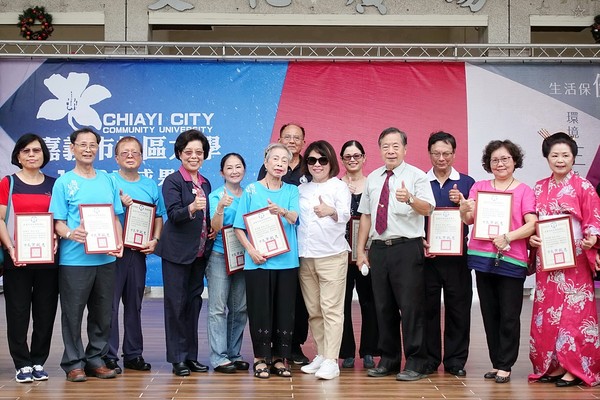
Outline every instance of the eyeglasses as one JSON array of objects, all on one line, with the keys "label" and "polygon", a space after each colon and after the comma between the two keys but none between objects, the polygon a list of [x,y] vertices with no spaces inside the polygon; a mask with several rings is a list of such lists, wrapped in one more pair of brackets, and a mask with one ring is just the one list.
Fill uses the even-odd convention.
[{"label": "eyeglasses", "polygon": [[130,155],[135,158],[139,157],[141,154],[141,152],[137,151],[123,151],[119,153],[119,156],[123,158],[127,158]]},{"label": "eyeglasses", "polygon": [[90,151],[94,151],[98,149],[98,145],[94,143],[74,143],[72,144],[76,146],[80,149],[83,150],[89,149]]},{"label": "eyeglasses", "polygon": [[306,161],[308,165],[312,166],[316,164],[318,161],[321,166],[325,166],[329,164],[329,160],[325,157],[318,157],[320,158],[312,157],[307,157]]},{"label": "eyeglasses", "polygon": [[191,157],[194,155],[201,157],[205,154],[204,153],[202,150],[195,150],[197,151],[191,150],[185,150],[181,152],[181,153],[187,157]]},{"label": "eyeglasses", "polygon": [[43,151],[42,150],[41,148],[24,148],[20,150],[20,153],[24,155],[28,155],[32,153],[35,154],[39,154]]},{"label": "eyeglasses", "polygon": [[357,161],[362,159],[364,156],[364,154],[357,153],[355,154],[347,154],[342,157],[344,161],[349,161],[353,159],[357,160]]},{"label": "eyeglasses", "polygon": [[430,152],[430,155],[438,160],[440,157],[441,156],[446,159],[447,158],[451,157],[454,153],[455,152]]},{"label": "eyeglasses", "polygon": [[299,136],[295,136],[285,135],[287,136],[282,136],[281,139],[286,142],[289,142],[293,140],[295,142],[300,142],[304,139],[303,138]]},{"label": "eyeglasses", "polygon": [[498,159],[491,159],[490,162],[491,165],[497,165],[501,162],[504,166],[505,165],[513,158],[510,156],[506,156]]}]

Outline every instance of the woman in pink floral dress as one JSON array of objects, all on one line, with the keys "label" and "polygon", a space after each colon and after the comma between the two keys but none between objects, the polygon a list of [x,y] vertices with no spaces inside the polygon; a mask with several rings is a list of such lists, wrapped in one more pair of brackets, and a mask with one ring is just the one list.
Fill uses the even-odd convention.
[{"label": "woman in pink floral dress", "polygon": [[[600,202],[592,184],[572,170],[577,151],[577,144],[569,135],[560,132],[547,137],[542,144],[542,151],[552,171],[551,176],[538,182],[535,187],[536,207],[540,221],[556,216],[571,215],[576,253],[576,267],[546,272],[541,270],[539,252],[536,261],[536,289],[532,315],[530,346],[530,358],[535,372],[529,376],[531,382],[553,383],[558,387],[574,386],[584,383],[590,386],[600,384],[600,344],[593,276],[595,272],[595,260],[600,232]],[[534,248],[541,245],[540,237],[535,235],[530,238],[530,243]]]}]

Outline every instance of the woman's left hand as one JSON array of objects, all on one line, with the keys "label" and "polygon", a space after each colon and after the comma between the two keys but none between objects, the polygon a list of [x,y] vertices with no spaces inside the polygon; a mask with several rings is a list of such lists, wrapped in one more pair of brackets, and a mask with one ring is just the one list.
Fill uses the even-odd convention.
[{"label": "woman's left hand", "polygon": [[508,249],[506,248],[510,246],[510,242],[507,238],[507,236],[505,233],[504,235],[500,235],[496,236],[493,238],[493,242],[497,249],[499,250],[503,250]]},{"label": "woman's left hand", "polygon": [[268,205],[268,209],[271,214],[278,215],[282,215],[283,213],[283,208],[272,202],[271,201],[270,199],[267,199]]},{"label": "woman's left hand", "polygon": [[122,244],[118,244],[117,246],[117,250],[112,252],[108,252],[107,254],[114,257],[121,258],[123,255],[123,246]]},{"label": "woman's left hand", "polygon": [[597,240],[597,236],[593,235],[588,232],[586,232],[586,236],[583,238],[582,243],[582,247],[585,251],[590,249],[596,244]]}]

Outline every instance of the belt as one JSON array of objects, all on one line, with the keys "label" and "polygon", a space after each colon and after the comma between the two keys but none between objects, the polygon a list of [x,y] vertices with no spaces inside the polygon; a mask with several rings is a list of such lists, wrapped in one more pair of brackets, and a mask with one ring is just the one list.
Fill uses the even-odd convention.
[{"label": "belt", "polygon": [[415,241],[423,239],[419,237],[415,238],[411,238],[401,237],[400,238],[396,238],[384,240],[372,240],[372,245],[387,246],[393,246],[393,245],[405,243]]}]

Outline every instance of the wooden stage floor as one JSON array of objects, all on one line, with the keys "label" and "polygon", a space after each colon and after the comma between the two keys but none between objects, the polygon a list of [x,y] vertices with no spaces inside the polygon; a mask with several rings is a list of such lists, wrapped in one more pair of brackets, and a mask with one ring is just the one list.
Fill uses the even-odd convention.
[{"label": "wooden stage floor", "polygon": [[[520,354],[509,383],[499,384],[483,379],[483,374],[490,369],[478,302],[473,303],[471,344],[466,377],[460,378],[445,373],[441,370],[425,379],[415,382],[397,382],[393,376],[382,378],[368,378],[359,358],[354,369],[342,369],[340,378],[330,381],[322,381],[301,372],[298,367],[293,367],[293,378],[283,378],[273,376],[267,380],[260,380],[253,377],[250,371],[228,375],[212,372],[192,375],[184,378],[174,376],[171,372],[171,366],[165,360],[164,333],[162,299],[146,296],[143,306],[143,319],[145,339],[145,359],[152,364],[152,370],[148,372],[126,370],[114,380],[103,380],[92,378],[83,383],[68,383],[59,365],[63,349],[60,328],[60,315],[56,320],[51,355],[45,366],[50,375],[49,381],[26,384],[15,383],[14,368],[8,352],[5,328],[0,331],[0,399],[242,399],[484,399],[600,399],[600,388],[575,387],[571,388],[557,388],[551,384],[529,384],[526,377],[531,368],[528,356],[528,336],[532,303],[528,296],[524,297]],[[206,329],[206,311],[203,307],[201,317],[199,361],[208,365],[208,349]],[[247,361],[253,360],[249,335],[245,335],[243,353]],[[315,353],[311,337],[303,349],[311,358]],[[359,308],[356,301],[353,310],[355,316],[354,323],[358,322]],[[0,326],[5,327],[5,312],[0,312]],[[0,308],[4,311],[4,297],[0,296]]]}]

